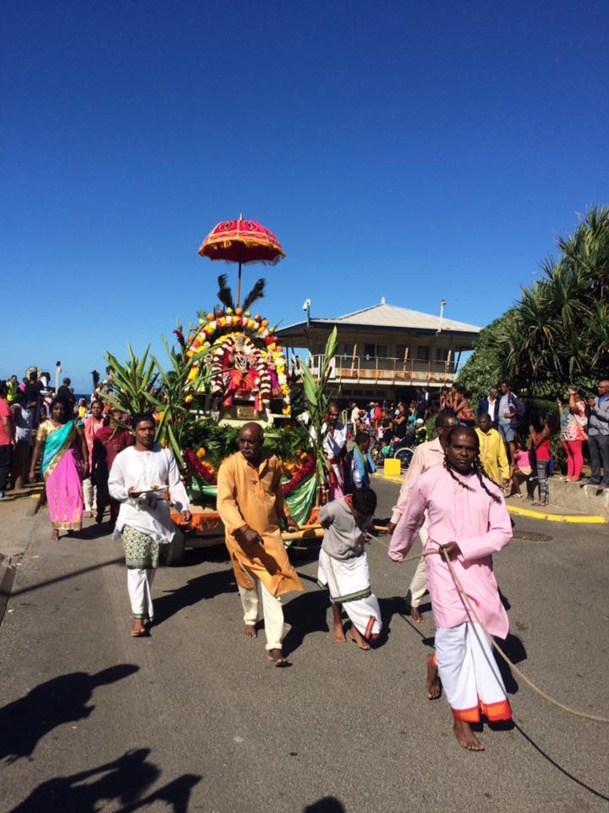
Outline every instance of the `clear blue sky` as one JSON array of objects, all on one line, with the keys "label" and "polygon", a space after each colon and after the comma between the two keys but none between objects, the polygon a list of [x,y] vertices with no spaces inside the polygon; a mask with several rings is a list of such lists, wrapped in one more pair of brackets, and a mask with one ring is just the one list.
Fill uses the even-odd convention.
[{"label": "clear blue sky", "polygon": [[244,270],[244,288],[264,275],[269,296],[259,305],[273,324],[300,321],[302,301],[310,296],[313,316],[336,316],[378,303],[383,295],[389,303],[437,314],[444,296],[447,317],[484,326],[508,308],[554,248],[556,236],[575,230],[578,212],[608,201],[608,151],[609,7],[605,0],[510,2],[310,1],[303,3],[252,0],[227,3],[149,1],[11,0],[3,5],[0,57],[2,92],[0,226],[1,290],[0,377],[22,372],[31,364],[52,369],[58,358],[78,391],[90,391],[90,369],[104,369],[104,348],[125,359],[129,340],[139,354],[150,341],[162,357],[161,334],[170,336],[178,315],[185,326],[216,301],[217,275],[226,271],[235,285],[234,268],[199,258],[197,248],[218,221],[238,216],[259,220],[275,232],[289,256],[276,267],[250,266]]}]

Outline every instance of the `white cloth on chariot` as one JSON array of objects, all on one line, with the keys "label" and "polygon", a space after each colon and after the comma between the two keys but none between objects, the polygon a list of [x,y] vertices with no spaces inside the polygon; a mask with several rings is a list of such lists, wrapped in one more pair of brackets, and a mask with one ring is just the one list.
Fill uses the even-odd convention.
[{"label": "white cloth on chariot", "polygon": [[172,501],[178,513],[190,509],[190,502],[185,487],[181,481],[178,467],[174,455],[170,450],[155,443],[150,451],[139,451],[133,446],[124,450],[117,455],[110,471],[108,486],[111,497],[121,502],[114,538],[120,535],[125,525],[149,535],[159,544],[170,544],[177,530],[171,521],[169,503],[163,497],[159,497],[154,505],[139,505],[137,500],[129,496],[130,487],[137,491],[148,491],[157,487],[168,490]]},{"label": "white cloth on chariot", "polygon": [[382,630],[382,622],[378,599],[371,590],[368,561],[366,553],[347,559],[337,559],[330,556],[321,548],[319,557],[318,576],[319,584],[329,589],[332,604],[341,604],[353,624],[365,638],[379,634]]}]

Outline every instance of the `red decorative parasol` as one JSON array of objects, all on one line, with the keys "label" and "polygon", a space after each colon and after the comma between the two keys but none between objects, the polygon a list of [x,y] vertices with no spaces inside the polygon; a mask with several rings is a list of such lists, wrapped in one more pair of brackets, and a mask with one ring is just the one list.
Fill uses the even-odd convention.
[{"label": "red decorative parasol", "polygon": [[256,221],[244,220],[241,215],[238,219],[219,223],[204,240],[198,251],[200,255],[215,260],[222,260],[239,263],[237,298],[237,305],[240,301],[241,273],[242,264],[261,262],[267,264],[275,264],[285,257],[285,253],[275,235],[268,229]]}]

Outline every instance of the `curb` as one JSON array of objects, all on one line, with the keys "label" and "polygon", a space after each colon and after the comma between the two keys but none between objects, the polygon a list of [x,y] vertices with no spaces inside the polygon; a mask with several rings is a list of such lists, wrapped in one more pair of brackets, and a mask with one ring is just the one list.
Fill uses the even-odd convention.
[{"label": "curb", "polygon": [[600,516],[574,515],[564,515],[540,512],[507,504],[508,511],[513,514],[525,516],[533,518],[557,522],[580,524],[607,524],[605,518]]},{"label": "curb", "polygon": [[[579,515],[563,515],[536,511],[506,503],[509,512],[519,515],[525,516],[536,519],[575,524],[607,524],[607,520],[601,516]],[[405,476],[386,476],[379,472],[377,472],[372,476],[377,478],[392,482],[402,483]]]},{"label": "curb", "polygon": [[9,600],[16,574],[16,569],[10,566],[10,557],[6,557],[3,561],[7,563],[0,564],[0,624],[2,623],[4,616],[7,604]]}]

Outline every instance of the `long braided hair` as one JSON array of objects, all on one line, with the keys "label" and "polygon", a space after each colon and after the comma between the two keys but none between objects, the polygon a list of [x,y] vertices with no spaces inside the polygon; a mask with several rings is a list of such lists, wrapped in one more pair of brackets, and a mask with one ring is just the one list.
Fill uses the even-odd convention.
[{"label": "long braided hair", "polygon": [[[452,445],[452,438],[457,433],[461,433],[469,435],[475,442],[477,451],[472,468],[478,479],[482,488],[485,492],[493,501],[497,503],[501,502],[501,498],[494,491],[490,490],[485,481],[497,485],[485,472],[480,456],[479,438],[474,429],[460,425],[456,425],[447,433],[446,440],[446,446]],[[444,462],[444,466],[454,481],[467,490],[474,491],[472,487],[458,479],[450,462],[445,454]]]}]

